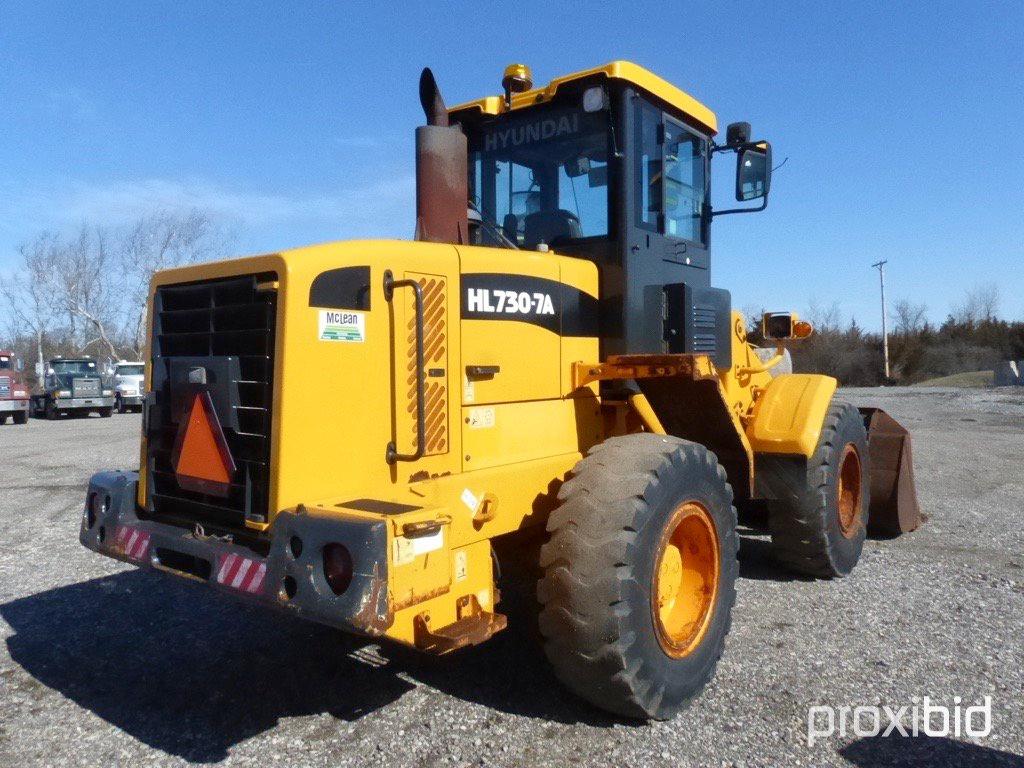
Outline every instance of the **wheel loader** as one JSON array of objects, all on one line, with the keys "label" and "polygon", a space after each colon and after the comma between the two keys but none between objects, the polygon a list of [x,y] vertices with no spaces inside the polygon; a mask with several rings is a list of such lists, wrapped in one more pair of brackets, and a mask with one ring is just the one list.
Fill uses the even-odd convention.
[{"label": "wheel loader", "polygon": [[[766,208],[771,179],[772,149],[742,122],[730,124],[719,144],[716,114],[688,94],[634,63],[618,61],[534,86],[528,67],[514,64],[504,72],[502,93],[448,108],[429,69],[422,73],[419,96],[428,123],[416,130],[416,227],[414,240],[339,242],[161,271],[151,283],[140,471],[100,472],[88,484],[80,542],[101,554],[352,633],[441,655],[485,641],[507,626],[500,604],[501,545],[538,535],[537,626],[556,678],[591,704],[625,718],[669,718],[698,694],[712,675],[729,630],[737,576],[737,512],[762,508],[780,566],[817,578],[843,577],[856,565],[868,528],[893,535],[919,524],[908,433],[880,409],[859,410],[836,398],[837,380],[823,375],[773,373],[773,367],[813,329],[790,311],[765,314],[761,330],[780,348],[766,356],[747,341],[747,322],[710,278],[711,228],[718,217]],[[709,200],[712,159],[734,155],[736,208],[713,209]]]}]

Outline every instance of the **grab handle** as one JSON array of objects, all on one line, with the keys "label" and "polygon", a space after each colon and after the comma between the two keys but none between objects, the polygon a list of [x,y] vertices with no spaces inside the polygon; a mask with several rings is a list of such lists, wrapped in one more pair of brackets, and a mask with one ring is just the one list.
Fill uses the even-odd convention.
[{"label": "grab handle", "polygon": [[386,460],[388,464],[394,464],[399,461],[411,462],[420,459],[424,454],[426,438],[425,408],[424,327],[424,304],[422,287],[417,281],[410,279],[395,280],[391,270],[385,270],[383,284],[385,301],[391,302],[396,288],[408,287],[414,290],[415,303],[416,382],[416,427],[417,437],[415,451],[410,454],[399,453],[395,440],[390,441],[386,448]]}]

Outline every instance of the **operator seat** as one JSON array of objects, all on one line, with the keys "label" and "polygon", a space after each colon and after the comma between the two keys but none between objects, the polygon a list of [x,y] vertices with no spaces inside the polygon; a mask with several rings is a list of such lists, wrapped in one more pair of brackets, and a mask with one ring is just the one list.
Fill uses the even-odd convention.
[{"label": "operator seat", "polygon": [[529,213],[524,220],[524,246],[529,249],[533,249],[541,242],[552,245],[561,240],[581,238],[583,234],[579,220],[575,214],[563,209],[545,210]]}]

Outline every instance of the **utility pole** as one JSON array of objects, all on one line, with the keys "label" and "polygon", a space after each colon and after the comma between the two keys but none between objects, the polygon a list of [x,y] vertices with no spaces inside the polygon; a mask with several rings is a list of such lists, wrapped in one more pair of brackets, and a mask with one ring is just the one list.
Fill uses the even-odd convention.
[{"label": "utility pole", "polygon": [[879,270],[881,294],[882,326],[884,366],[884,375],[886,382],[890,377],[889,356],[887,330],[887,321],[885,297],[884,272],[884,266],[888,260],[882,260],[871,265]]}]

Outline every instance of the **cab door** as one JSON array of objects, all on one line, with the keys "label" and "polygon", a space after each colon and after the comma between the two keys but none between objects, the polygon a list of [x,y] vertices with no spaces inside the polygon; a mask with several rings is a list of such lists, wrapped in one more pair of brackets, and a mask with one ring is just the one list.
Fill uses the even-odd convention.
[{"label": "cab door", "polygon": [[464,406],[552,399],[560,397],[560,284],[556,257],[542,253],[475,247],[459,247],[461,272],[460,301],[462,401]]}]

